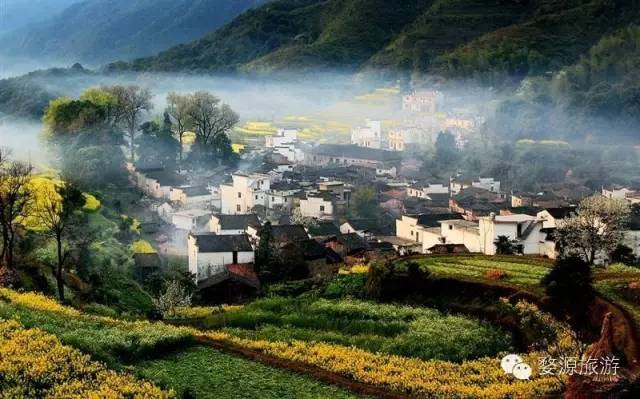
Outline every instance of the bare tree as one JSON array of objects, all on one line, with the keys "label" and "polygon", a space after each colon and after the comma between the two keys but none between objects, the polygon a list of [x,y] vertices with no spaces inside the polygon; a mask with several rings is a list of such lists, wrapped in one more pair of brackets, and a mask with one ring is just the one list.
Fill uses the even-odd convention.
[{"label": "bare tree", "polygon": [[35,204],[35,212],[39,223],[46,234],[54,239],[56,243],[56,265],[51,265],[57,282],[58,295],[60,300],[64,302],[64,266],[69,255],[69,250],[64,248],[64,241],[67,239],[76,219],[75,215],[78,209],[82,207],[85,201],[82,192],[69,183],[61,186],[48,188],[45,192],[40,193],[38,200]]},{"label": "bare tree", "polygon": [[624,238],[624,231],[630,215],[630,207],[624,200],[607,198],[599,195],[595,195],[584,199],[579,205],[575,213],[570,217],[564,220],[558,228],[558,238],[562,248],[571,253],[576,253],[583,257],[589,264],[593,264],[597,255],[603,253],[609,255]]},{"label": "bare tree", "polygon": [[175,126],[174,132],[178,137],[180,145],[179,156],[180,165],[182,164],[183,158],[183,137],[185,133],[191,126],[192,122],[189,113],[189,96],[180,95],[174,92],[170,92],[167,97],[167,108],[166,110],[169,114]]},{"label": "bare tree", "polygon": [[151,101],[151,92],[147,89],[140,88],[139,86],[111,86],[104,89],[114,96],[117,100],[118,107],[117,118],[123,126],[129,139],[130,151],[130,160],[133,164],[135,160],[135,146],[134,148],[135,137],[139,127],[142,114],[149,111],[154,107]]},{"label": "bare tree", "polygon": [[0,265],[3,269],[3,276],[10,276],[15,273],[14,256],[14,252],[17,236],[17,229],[21,219],[25,217],[31,203],[33,195],[29,186],[32,170],[32,165],[21,162],[11,160],[9,151],[0,149],[0,227],[2,234],[2,248],[0,252]]},{"label": "bare tree", "polygon": [[239,121],[239,117],[227,104],[221,104],[219,99],[213,95],[207,92],[196,92],[189,98],[188,113],[195,129],[196,139],[200,145],[206,146],[213,142],[217,137],[230,131],[233,126]]}]

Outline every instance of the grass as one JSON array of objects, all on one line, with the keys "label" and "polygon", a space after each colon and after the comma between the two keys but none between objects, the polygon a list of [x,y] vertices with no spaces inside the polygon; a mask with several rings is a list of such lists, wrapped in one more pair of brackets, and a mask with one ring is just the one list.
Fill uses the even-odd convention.
[{"label": "grass", "polygon": [[236,357],[205,347],[194,347],[183,351],[167,355],[162,358],[140,362],[132,368],[133,372],[159,385],[172,387],[181,396],[188,392],[194,397],[202,399],[251,398],[277,399],[314,398],[354,398],[357,397],[341,389],[323,384],[292,372],[271,368],[262,364]]},{"label": "grass", "polygon": [[[449,277],[467,280],[479,280],[484,282],[491,281],[486,275],[492,270],[504,271],[505,275],[499,281],[506,284],[535,291],[540,290],[540,280],[550,269],[551,265],[543,261],[527,258],[519,259],[515,257],[493,257],[471,256],[450,256],[446,257],[431,256],[412,260],[438,277]],[[402,261],[398,265],[399,271],[410,261]]]},{"label": "grass", "polygon": [[323,342],[356,347],[364,350],[417,358],[456,361],[493,355],[497,352],[512,349],[511,335],[482,321],[460,316],[446,315],[434,309],[395,305],[386,305],[370,302],[346,299],[340,300],[286,298],[274,297],[256,301],[239,309],[210,315],[197,323],[201,326],[210,329],[221,329],[241,338],[290,342],[297,340],[309,342]]}]

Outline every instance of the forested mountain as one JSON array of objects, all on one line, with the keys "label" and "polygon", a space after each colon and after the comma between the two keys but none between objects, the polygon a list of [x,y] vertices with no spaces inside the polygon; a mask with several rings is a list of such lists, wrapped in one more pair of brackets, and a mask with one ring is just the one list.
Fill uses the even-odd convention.
[{"label": "forested mountain", "polygon": [[[77,2],[45,21],[22,27],[0,37],[0,52],[11,55],[96,63],[147,56],[181,43],[190,41],[218,28],[249,8],[263,3],[268,0],[76,0]],[[62,3],[71,1],[65,0],[55,0]],[[36,0],[39,4],[45,0]]]},{"label": "forested mountain", "polygon": [[490,83],[500,83],[507,76],[523,77],[528,74],[541,74],[574,63],[604,36],[626,26],[640,17],[640,0],[410,0],[398,1],[376,0],[277,0],[241,15],[224,27],[190,43],[177,46],[152,57],[139,59],[129,64],[112,65],[113,69],[121,68],[139,70],[176,71],[251,71],[330,68],[389,70],[408,72],[432,72],[451,77],[478,77]]}]

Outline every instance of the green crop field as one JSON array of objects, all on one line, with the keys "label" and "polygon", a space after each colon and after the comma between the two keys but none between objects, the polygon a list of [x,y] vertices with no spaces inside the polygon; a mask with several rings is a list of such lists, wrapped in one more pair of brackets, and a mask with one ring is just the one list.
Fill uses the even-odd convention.
[{"label": "green crop field", "polygon": [[204,347],[194,347],[189,349],[171,354],[158,359],[144,361],[135,365],[132,371],[157,384],[173,388],[180,395],[187,398],[187,391],[192,397],[204,399],[250,398],[278,399],[297,398],[334,398],[338,399],[356,398],[356,396],[337,388],[326,385],[292,372],[276,369],[254,362],[223,353]]},{"label": "green crop field", "polygon": [[543,261],[529,258],[505,257],[465,256],[430,256],[397,263],[399,271],[409,262],[415,262],[435,275],[442,277],[449,277],[470,280],[481,280],[485,282],[490,280],[488,273],[492,271],[499,271],[503,273],[497,281],[507,283],[514,286],[535,290],[539,288],[540,280],[549,270],[551,265]]},{"label": "green crop field", "polygon": [[289,342],[296,340],[311,342],[325,342],[348,346],[353,346],[372,352],[380,352],[411,357],[457,361],[491,355],[511,348],[511,338],[508,333],[479,320],[455,315],[446,315],[434,309],[385,304],[347,299],[339,300],[282,298],[276,297],[258,300],[238,310],[211,315],[200,322],[203,327],[213,329],[222,329],[238,337]]}]

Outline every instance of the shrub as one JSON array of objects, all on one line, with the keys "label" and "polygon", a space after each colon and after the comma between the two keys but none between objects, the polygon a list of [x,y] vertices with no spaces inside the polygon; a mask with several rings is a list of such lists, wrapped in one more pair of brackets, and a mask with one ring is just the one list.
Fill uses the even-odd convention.
[{"label": "shrub", "polygon": [[367,276],[366,274],[360,274],[354,273],[352,274],[339,274],[331,279],[327,285],[324,292],[324,296],[331,298],[360,297],[361,296],[366,282]]}]

